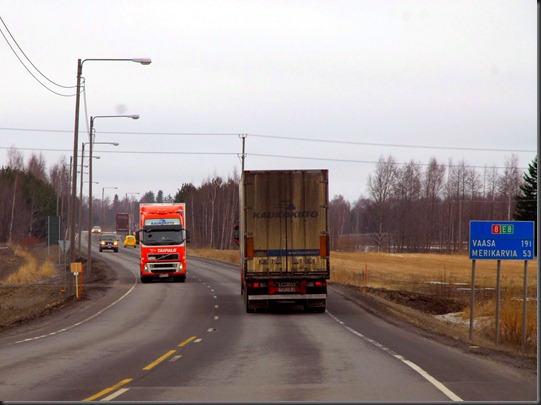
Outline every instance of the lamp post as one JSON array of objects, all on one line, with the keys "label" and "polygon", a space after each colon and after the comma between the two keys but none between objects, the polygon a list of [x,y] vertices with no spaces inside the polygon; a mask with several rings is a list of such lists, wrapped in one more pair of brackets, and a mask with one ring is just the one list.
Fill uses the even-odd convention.
[{"label": "lamp post", "polygon": [[90,145],[89,154],[90,158],[89,165],[89,197],[88,234],[88,242],[87,263],[88,275],[91,271],[91,239],[92,217],[92,158],[94,139],[94,120],[97,118],[130,118],[135,120],[139,119],[139,115],[103,115],[99,116],[90,116],[90,128],[89,141]]},{"label": "lamp post", "polygon": [[[84,156],[85,158],[84,152],[85,144],[87,144],[90,142],[83,142],[82,145],[81,163],[80,168],[80,182],[79,205],[79,210],[78,233],[78,243],[77,256],[80,257],[81,247],[81,241],[82,219],[82,203],[83,181],[83,176],[84,172],[83,167],[89,167],[84,165]],[[100,159],[100,156],[92,156],[96,159]]]},{"label": "lamp post", "polygon": [[[80,96],[81,79],[83,64],[86,61],[125,61],[136,62],[144,65],[148,65],[152,62],[150,58],[131,58],[129,59],[83,59],[85,60],[78,59],[77,64],[76,102],[75,109],[74,141],[73,148],[73,168],[77,167],[78,140],[79,118]],[[76,170],[72,170],[71,196],[70,213],[70,261],[73,262],[75,257],[75,251],[74,247],[75,243],[75,214],[77,181]]]},{"label": "lamp post", "polygon": [[102,191],[101,206],[101,221],[100,223],[103,230],[104,224],[103,225],[104,219],[104,189],[108,188],[109,189],[118,189],[118,187],[102,187]]}]

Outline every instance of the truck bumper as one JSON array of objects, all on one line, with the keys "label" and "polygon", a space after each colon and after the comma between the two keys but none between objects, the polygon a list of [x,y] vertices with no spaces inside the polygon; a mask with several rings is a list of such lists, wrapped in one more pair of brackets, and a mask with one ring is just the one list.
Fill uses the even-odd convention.
[{"label": "truck bumper", "polygon": [[294,300],[301,300],[322,299],[326,299],[326,294],[272,294],[270,295],[248,295],[248,300],[252,301],[259,300],[289,301]]}]

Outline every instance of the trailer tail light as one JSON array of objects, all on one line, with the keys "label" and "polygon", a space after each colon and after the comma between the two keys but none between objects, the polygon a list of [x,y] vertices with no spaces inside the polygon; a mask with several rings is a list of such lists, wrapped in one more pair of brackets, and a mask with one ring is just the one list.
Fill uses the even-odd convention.
[{"label": "trailer tail light", "polygon": [[248,258],[253,258],[254,256],[254,241],[253,237],[246,237],[245,240],[245,256]]},{"label": "trailer tail light", "polygon": [[320,257],[327,257],[328,255],[328,243],[327,236],[325,235],[321,235],[320,238]]},{"label": "trailer tail light", "polygon": [[306,287],[324,287],[326,286],[326,282],[324,281],[307,281],[306,283]]},{"label": "trailer tail light", "polygon": [[252,282],[247,282],[246,285],[249,288],[265,288],[268,286],[267,282],[263,282],[256,281]]}]

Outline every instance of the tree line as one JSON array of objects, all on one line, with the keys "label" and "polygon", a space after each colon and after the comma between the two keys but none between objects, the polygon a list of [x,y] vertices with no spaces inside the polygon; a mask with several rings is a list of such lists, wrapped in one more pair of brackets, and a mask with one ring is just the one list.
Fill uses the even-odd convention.
[{"label": "tree line", "polygon": [[[364,250],[394,252],[440,252],[447,253],[467,250],[470,220],[537,220],[537,155],[524,174],[518,168],[518,159],[514,154],[506,159],[503,171],[495,167],[477,168],[462,162],[443,164],[432,158],[427,166],[413,161],[400,166],[391,155],[379,159],[374,171],[368,178],[367,195],[351,203],[341,195],[331,196],[329,203],[329,223],[331,250]],[[67,239],[70,198],[70,166],[63,160],[52,166],[48,173],[42,156],[33,154],[25,166],[21,152],[13,148],[8,151],[8,166],[0,168],[0,242],[30,238],[41,240],[47,237],[47,216],[61,216],[64,239]],[[139,202],[185,202],[187,212],[187,228],[191,231],[191,246],[224,249],[237,249],[232,237],[232,230],[239,217],[239,174],[235,172],[226,179],[219,176],[209,177],[198,186],[188,183],[182,184],[174,196],[164,194],[163,190],[145,192],[138,200],[133,196],[121,198],[116,194],[112,200],[95,197],[92,202],[93,208],[92,225],[99,224],[106,230],[114,231],[115,214],[119,212],[131,212],[137,218]],[[77,200],[81,210],[78,221],[84,230],[88,229],[88,200]]]}]

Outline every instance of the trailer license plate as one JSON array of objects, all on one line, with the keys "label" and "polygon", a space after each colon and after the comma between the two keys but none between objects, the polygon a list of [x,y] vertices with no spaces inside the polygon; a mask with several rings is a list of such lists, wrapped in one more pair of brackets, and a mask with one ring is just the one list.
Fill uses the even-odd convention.
[{"label": "trailer license plate", "polygon": [[282,293],[295,292],[296,292],[296,283],[292,282],[280,282],[278,288],[278,292]]}]

